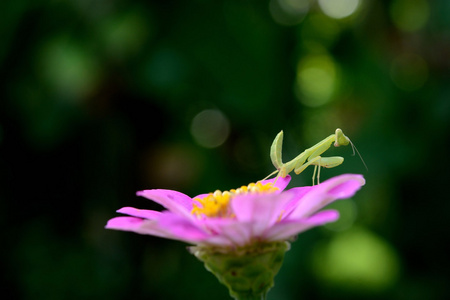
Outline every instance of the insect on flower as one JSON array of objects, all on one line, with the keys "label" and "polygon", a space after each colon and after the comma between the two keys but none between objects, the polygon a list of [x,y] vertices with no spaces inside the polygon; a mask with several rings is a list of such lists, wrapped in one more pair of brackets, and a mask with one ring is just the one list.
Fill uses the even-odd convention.
[{"label": "insect on flower", "polygon": [[312,179],[314,186],[314,182],[317,172],[317,182],[319,185],[320,175],[320,167],[331,168],[338,166],[343,163],[344,159],[345,158],[337,156],[331,157],[323,157],[320,155],[330,148],[333,142],[335,147],[344,146],[350,144],[355,154],[355,149],[367,170],[367,168],[361,156],[356,148],[348,137],[344,135],[343,131],[337,127],[335,134],[331,135],[301,153],[297,157],[286,163],[282,163],[282,153],[283,131],[280,132],[273,141],[270,152],[270,156],[273,164],[275,166],[276,170],[267,176],[267,178],[273,175],[277,174],[277,177],[286,177],[290,172],[294,171],[297,175],[304,171],[309,165],[315,165]]}]

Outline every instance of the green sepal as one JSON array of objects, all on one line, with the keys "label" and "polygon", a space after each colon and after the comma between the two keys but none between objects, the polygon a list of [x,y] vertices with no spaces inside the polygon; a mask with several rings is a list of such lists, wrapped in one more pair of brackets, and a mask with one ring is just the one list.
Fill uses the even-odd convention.
[{"label": "green sepal", "polygon": [[205,264],[206,269],[213,273],[219,280],[223,284],[228,287],[230,294],[234,299],[243,300],[256,300],[265,299],[267,293],[274,284],[274,278],[281,266],[283,261],[285,252],[290,249],[290,244],[284,241],[283,242],[267,243],[261,243],[246,247],[235,249],[207,247],[203,246],[194,246],[189,249],[195,256]]}]

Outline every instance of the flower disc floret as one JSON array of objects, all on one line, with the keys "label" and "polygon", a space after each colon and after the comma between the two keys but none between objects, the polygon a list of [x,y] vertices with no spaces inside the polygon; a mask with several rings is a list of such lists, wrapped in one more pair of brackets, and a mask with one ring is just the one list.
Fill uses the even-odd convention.
[{"label": "flower disc floret", "polygon": [[214,193],[210,193],[206,196],[202,198],[200,196],[193,199],[194,203],[191,212],[194,215],[199,218],[206,217],[210,218],[215,217],[234,217],[229,205],[231,200],[235,196],[239,195],[256,194],[271,193],[279,190],[279,188],[275,187],[272,182],[262,183],[263,182],[251,183],[249,185],[223,192],[217,189]]}]

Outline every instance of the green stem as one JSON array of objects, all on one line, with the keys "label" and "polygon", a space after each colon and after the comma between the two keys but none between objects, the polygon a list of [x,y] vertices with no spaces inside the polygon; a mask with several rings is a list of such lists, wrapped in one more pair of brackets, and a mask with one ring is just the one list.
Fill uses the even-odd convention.
[{"label": "green stem", "polygon": [[272,243],[256,243],[249,246],[237,249],[231,249],[204,247],[191,247],[190,250],[195,256],[205,263],[205,267],[217,277],[221,283],[228,287],[231,296],[236,300],[265,300],[267,293],[274,283],[274,277],[278,272],[281,266],[285,253],[289,248],[289,242],[274,242]]}]

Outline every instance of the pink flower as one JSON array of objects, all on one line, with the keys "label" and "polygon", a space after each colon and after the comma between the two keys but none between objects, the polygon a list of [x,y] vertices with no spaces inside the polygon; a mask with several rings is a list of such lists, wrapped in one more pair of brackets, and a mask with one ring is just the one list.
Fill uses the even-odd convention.
[{"label": "pink flower", "polygon": [[286,187],[290,181],[290,176],[283,178],[265,180],[234,190],[204,194],[192,198],[182,193],[176,191],[159,189],[139,191],[137,195],[145,197],[164,206],[166,210],[161,212],[129,207],[120,208],[117,212],[129,215],[114,218],[108,221],[106,228],[133,232],[157,236],[202,246],[234,247],[241,247],[260,242],[274,242],[287,240],[296,235],[313,227],[336,221],[339,217],[338,211],[332,210],[318,211],[335,200],[352,197],[355,193],[366,182],[361,175],[345,174],[330,179],[318,185],[293,188],[285,191]]}]

